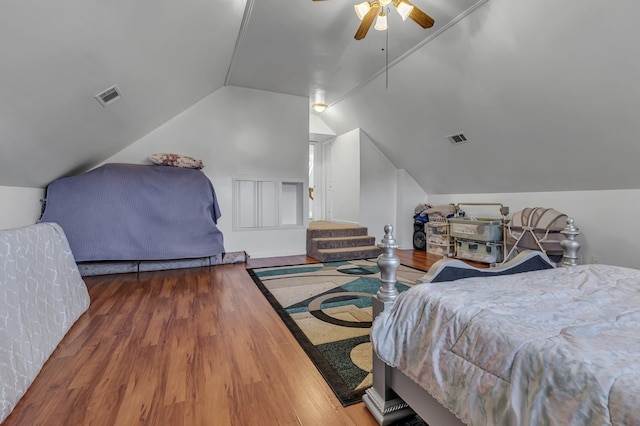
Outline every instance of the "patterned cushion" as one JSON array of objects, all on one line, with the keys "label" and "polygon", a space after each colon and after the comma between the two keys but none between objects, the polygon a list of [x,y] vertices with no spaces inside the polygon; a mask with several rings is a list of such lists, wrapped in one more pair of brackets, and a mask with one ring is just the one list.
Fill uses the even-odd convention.
[{"label": "patterned cushion", "polygon": [[191,157],[183,155],[172,153],[155,153],[148,157],[151,162],[158,165],[172,166],[177,167],[187,168],[202,169],[204,165],[203,161],[199,159],[195,159]]}]

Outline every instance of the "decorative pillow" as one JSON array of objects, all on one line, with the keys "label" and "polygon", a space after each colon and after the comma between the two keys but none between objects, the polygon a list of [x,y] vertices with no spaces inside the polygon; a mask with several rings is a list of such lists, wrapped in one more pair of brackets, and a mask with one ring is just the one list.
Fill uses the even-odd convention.
[{"label": "decorative pillow", "polygon": [[204,165],[203,161],[199,159],[195,159],[191,157],[177,154],[173,153],[155,153],[148,157],[151,162],[158,165],[172,166],[177,167],[187,168],[202,169]]}]

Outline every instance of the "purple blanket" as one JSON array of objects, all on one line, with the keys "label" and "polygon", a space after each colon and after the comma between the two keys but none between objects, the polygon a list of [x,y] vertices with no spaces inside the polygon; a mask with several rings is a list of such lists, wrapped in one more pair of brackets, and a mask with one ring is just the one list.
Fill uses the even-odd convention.
[{"label": "purple blanket", "polygon": [[51,183],[47,189],[46,208],[39,222],[56,222],[63,228],[68,240],[76,261],[129,260],[157,260],[205,257],[223,253],[223,235],[216,225],[220,212],[213,186],[201,170],[164,166],[123,164],[107,164],[80,175],[59,179]]}]

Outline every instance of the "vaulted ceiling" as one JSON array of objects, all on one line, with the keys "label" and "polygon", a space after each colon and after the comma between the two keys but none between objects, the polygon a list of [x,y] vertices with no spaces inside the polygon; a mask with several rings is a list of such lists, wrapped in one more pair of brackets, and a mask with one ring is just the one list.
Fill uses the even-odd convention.
[{"label": "vaulted ceiling", "polygon": [[[144,0],[138,1],[62,0],[53,2],[45,0],[9,0],[0,2],[0,100],[0,185],[42,187],[55,178],[97,163],[123,148],[212,92],[223,86],[244,12],[245,0]],[[93,97],[114,84],[119,86],[124,96],[112,107],[104,108]]]},{"label": "vaulted ceiling", "polygon": [[[371,30],[363,41],[352,38],[360,22],[352,11],[357,0],[191,0],[89,1],[4,0],[0,6],[0,185],[42,187],[57,177],[89,168],[130,144],[225,84],[309,97],[331,105],[321,118],[339,134],[360,126],[398,168],[406,169],[426,191],[439,193],[498,192],[638,188],[640,171],[636,164],[640,148],[636,135],[640,133],[640,61],[635,44],[640,35],[635,19],[640,12],[640,1],[616,0],[615,5],[581,0],[518,2],[510,0],[412,0],[437,22],[427,31],[391,12],[388,33]],[[124,95],[115,108],[101,106],[93,96],[117,83]],[[446,136],[463,131],[471,142],[451,145]]]},{"label": "vaulted ceiling", "polygon": [[[640,1],[618,0],[615,4],[576,0],[537,0],[533,2],[490,0],[454,26],[389,70],[388,86],[381,77],[325,112],[323,118],[338,134],[355,127],[361,127],[396,166],[407,170],[426,192],[449,194],[636,189],[640,187],[640,138],[640,55],[636,55],[640,29],[636,23],[640,8]],[[470,142],[453,145],[446,138],[461,131]]]},{"label": "vaulted ceiling", "polygon": [[[0,137],[0,185],[42,187],[55,178],[84,169],[105,159],[219,88],[226,84],[309,97],[322,96],[322,101],[335,102],[383,69],[387,57],[380,49],[385,46],[384,32],[371,30],[367,39],[359,42],[352,38],[359,24],[350,0],[315,2],[308,0],[200,0],[84,1],[8,0],[0,3]],[[403,23],[397,15],[390,16],[389,60],[393,61],[474,5],[477,0],[429,0],[420,5],[437,20],[434,28],[426,32],[411,21]],[[117,107],[103,108],[93,96],[117,84],[123,95]]]},{"label": "vaulted ceiling", "polygon": [[391,5],[388,15],[389,31],[375,31],[372,25],[364,40],[356,41],[354,35],[360,23],[354,11],[354,5],[362,0],[334,0],[322,1],[302,0],[283,0],[257,1],[249,0],[248,15],[238,40],[237,48],[227,80],[228,84],[302,96],[332,104],[337,102],[362,86],[385,69],[387,62],[392,63],[401,59],[446,29],[487,0],[415,0],[415,4],[435,19],[433,27],[425,30],[408,18],[404,23]]}]

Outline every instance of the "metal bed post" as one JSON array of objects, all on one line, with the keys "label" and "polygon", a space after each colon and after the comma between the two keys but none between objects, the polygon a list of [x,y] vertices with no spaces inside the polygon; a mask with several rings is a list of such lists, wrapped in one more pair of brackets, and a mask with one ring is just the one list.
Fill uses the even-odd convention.
[{"label": "metal bed post", "polygon": [[574,218],[568,218],[566,227],[561,232],[566,238],[560,242],[564,254],[561,265],[564,266],[574,266],[578,264],[579,257],[578,252],[581,246],[581,244],[575,238],[580,234],[579,229],[574,224]]},{"label": "metal bed post", "polygon": [[[387,425],[415,413],[402,399],[397,397],[390,387],[391,367],[387,366],[373,351],[373,386],[365,391],[363,401],[378,423],[383,426]],[[397,279],[397,271],[400,265],[399,257],[394,253],[398,246],[392,233],[393,225],[386,225],[384,229],[385,235],[378,246],[382,251],[377,260],[377,264],[380,270],[380,277],[381,285],[376,297],[372,298],[373,310],[373,319],[384,310],[391,307],[399,295],[396,285]]]}]

